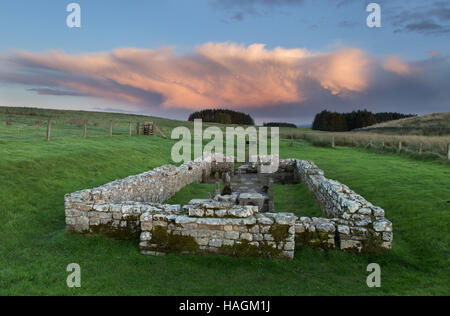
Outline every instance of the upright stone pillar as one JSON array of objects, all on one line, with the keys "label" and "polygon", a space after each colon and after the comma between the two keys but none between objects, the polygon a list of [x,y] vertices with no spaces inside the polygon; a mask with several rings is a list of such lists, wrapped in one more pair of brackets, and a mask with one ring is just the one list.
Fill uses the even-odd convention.
[{"label": "upright stone pillar", "polygon": [[269,181],[268,193],[269,197],[269,212],[272,213],[275,211],[274,202],[274,194],[273,190],[274,190],[273,186],[274,182],[272,178],[270,178]]},{"label": "upright stone pillar", "polygon": [[220,182],[218,181],[216,181],[215,186],[215,197],[219,196],[220,194]]}]

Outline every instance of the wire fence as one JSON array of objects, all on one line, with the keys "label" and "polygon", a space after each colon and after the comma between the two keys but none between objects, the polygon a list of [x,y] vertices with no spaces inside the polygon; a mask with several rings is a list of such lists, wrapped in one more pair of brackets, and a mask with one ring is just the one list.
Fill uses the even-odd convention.
[{"label": "wire fence", "polygon": [[[146,118],[137,117],[133,121],[128,118],[102,119],[90,118],[85,115],[81,117],[63,117],[51,118],[39,116],[21,115],[8,115],[2,118],[4,123],[0,122],[0,140],[51,140],[63,138],[80,138],[126,136],[137,136],[142,135],[145,128]],[[305,140],[315,146],[332,147],[341,146],[371,148],[389,152],[409,153],[423,157],[438,158],[450,161],[450,136],[429,136],[393,135],[359,132],[346,132],[342,133],[318,132],[310,130],[281,128],[280,133],[281,138],[294,140],[299,139]],[[154,121],[155,125],[154,135],[165,138],[180,122],[161,120],[162,125]]]},{"label": "wire fence", "polygon": [[[52,139],[67,138],[109,137],[118,136],[136,136],[143,135],[146,124],[154,122],[136,121],[111,120],[106,122],[95,122],[87,120],[72,120],[58,119],[36,120],[32,122],[29,120],[8,118],[4,124],[0,124],[0,139],[18,140],[41,139],[51,141]],[[168,128],[160,127],[155,122],[155,132],[153,136],[160,136],[165,138],[169,130]]]},{"label": "wire fence", "polygon": [[291,143],[296,139],[301,139],[307,141],[315,146],[328,147],[344,146],[349,147],[357,147],[371,149],[376,149],[387,152],[406,153],[424,157],[444,159],[450,162],[450,137],[444,136],[414,136],[392,135],[369,133],[336,133],[316,132],[310,131],[308,132],[291,134],[291,135],[282,134],[282,138],[291,139]]}]

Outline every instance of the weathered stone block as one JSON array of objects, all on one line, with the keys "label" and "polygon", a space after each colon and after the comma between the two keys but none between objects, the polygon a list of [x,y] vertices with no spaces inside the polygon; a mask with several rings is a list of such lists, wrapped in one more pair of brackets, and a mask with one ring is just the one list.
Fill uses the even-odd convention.
[{"label": "weathered stone block", "polygon": [[383,218],[373,222],[373,229],[378,232],[384,232],[382,231],[388,232],[392,232],[392,223],[388,220],[384,218]]}]

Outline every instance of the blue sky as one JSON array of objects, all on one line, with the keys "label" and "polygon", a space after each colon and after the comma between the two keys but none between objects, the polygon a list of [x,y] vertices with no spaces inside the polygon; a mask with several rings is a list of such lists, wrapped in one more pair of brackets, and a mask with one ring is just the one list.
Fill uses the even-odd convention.
[{"label": "blue sky", "polygon": [[[349,0],[238,0],[172,0],[158,1],[80,0],[82,27],[70,29],[66,25],[66,6],[72,1],[50,0],[32,1],[2,0],[0,15],[0,104],[14,106],[32,106],[83,109],[111,109],[182,118],[192,110],[207,104],[195,105],[195,100],[209,102],[213,105],[240,109],[252,113],[259,121],[272,119],[303,123],[308,122],[315,113],[325,108],[342,111],[364,108],[372,110],[424,113],[448,110],[448,94],[442,80],[449,79],[450,31],[450,6],[447,1],[378,1],[382,8],[382,28],[367,28],[365,7],[369,1]],[[267,95],[268,102],[259,103],[249,98],[236,100],[237,83],[230,84],[230,93],[226,95],[207,90],[204,81],[191,88],[199,95],[192,95],[188,104],[183,104],[174,86],[167,87],[171,92],[166,94],[160,84],[171,78],[172,84],[187,85],[173,82],[173,74],[183,76],[186,72],[171,68],[174,63],[198,73],[194,80],[189,73],[186,79],[188,83],[207,76],[217,90],[229,85],[217,67],[204,66],[211,63],[222,64],[220,58],[229,59],[233,45],[241,47],[239,58],[248,62],[249,47],[254,44],[266,44],[264,51],[257,51],[266,64],[263,70],[259,69],[261,61],[245,65],[245,73],[227,63],[228,72],[233,72],[232,77],[246,77],[261,73],[279,77],[285,66],[283,54],[274,53],[277,46],[291,53],[296,49],[306,49],[311,62],[301,54],[296,55],[303,65],[288,77],[296,76],[295,84],[302,85],[298,89],[278,82],[274,85],[278,95]],[[120,48],[136,48],[150,55],[153,50],[164,56],[160,50],[170,47],[174,60],[167,64],[170,74],[163,68],[152,67],[137,84],[120,82],[120,91],[110,96],[100,90],[106,88],[105,81],[101,82],[96,71],[79,74],[60,65],[48,65],[48,52],[54,50],[74,58],[65,58],[64,62],[75,64],[83,54],[96,55],[95,63],[102,60],[97,54],[110,54]],[[342,59],[337,53],[359,49],[364,55],[354,53],[362,62],[341,61],[349,67],[373,67],[357,73],[343,71],[343,75],[356,76],[360,82],[337,82],[336,72],[331,72],[332,79],[324,78],[320,64],[311,69],[308,65],[317,63],[316,59],[327,53],[333,61]],[[262,91],[253,91],[261,82],[248,82],[248,77],[243,84],[243,93],[259,95]],[[275,73],[267,73],[267,59],[275,58],[280,69]],[[142,68],[157,62],[154,56],[142,56]],[[82,80],[98,88],[95,92],[78,87]],[[106,76],[109,84],[116,78],[102,68],[102,76]],[[203,47],[208,43],[228,43],[227,46]],[[415,89],[414,99],[421,102],[412,102],[408,92]],[[157,83],[153,79],[161,73],[164,80]],[[131,76],[137,73],[127,68],[124,72]],[[127,58],[136,58],[135,53],[127,52]],[[18,51],[32,55],[26,57],[18,56]],[[46,77],[41,83],[35,79],[41,76]],[[382,86],[388,80],[391,86]],[[306,93],[307,89],[318,93]],[[219,57],[216,50],[222,51]]]}]

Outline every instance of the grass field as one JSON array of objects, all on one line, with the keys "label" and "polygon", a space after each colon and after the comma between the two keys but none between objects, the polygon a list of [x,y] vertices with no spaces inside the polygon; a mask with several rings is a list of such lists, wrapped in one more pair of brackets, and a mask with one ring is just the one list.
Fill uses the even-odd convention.
[{"label": "grass field", "polygon": [[374,125],[361,129],[363,131],[368,131],[378,133],[388,134],[411,135],[450,135],[450,111],[445,113],[437,113],[391,121],[386,122]]},{"label": "grass field", "polygon": [[[31,108],[0,107],[0,140],[23,140],[28,141],[45,139],[48,119],[52,120],[51,131],[51,139],[72,138],[80,138],[83,134],[84,121],[87,121],[87,137],[104,137],[109,135],[110,122],[113,122],[113,136],[129,136],[129,124],[131,123],[133,137],[136,133],[136,124],[154,120],[164,133],[170,137],[172,131],[175,127],[184,126],[192,129],[194,125],[190,122],[173,120],[149,116],[114,113],[54,110]],[[386,135],[382,133],[370,132],[356,132],[336,133],[316,131],[300,128],[280,128],[280,138],[287,139],[305,140],[316,146],[326,147],[331,145],[333,137],[337,145],[344,146],[365,148],[369,146],[383,152],[398,152],[400,141],[402,144],[401,153],[420,160],[432,160],[449,161],[448,155],[450,136]],[[440,125],[450,124],[446,113],[415,118],[417,121],[424,117],[422,124],[428,126],[434,122],[438,121]],[[203,123],[203,127],[217,126],[223,129],[225,125],[217,124]]]},{"label": "grass field", "polygon": [[[127,242],[65,234],[64,194],[89,187],[93,187],[170,162],[170,151],[173,141],[159,138],[116,136],[112,138],[98,135],[85,140],[80,137],[62,137],[46,143],[42,137],[0,138],[0,291],[1,295],[272,295],[448,295],[450,287],[449,249],[450,241],[450,170],[449,165],[430,161],[419,161],[392,154],[381,154],[366,149],[343,147],[332,148],[316,147],[298,139],[291,147],[288,141],[282,141],[280,151],[283,158],[292,157],[315,161],[328,177],[343,182],[370,201],[386,209],[387,217],[393,222],[395,235],[392,253],[372,255],[354,255],[338,251],[320,252],[299,246],[293,261],[209,256],[169,255],[165,257],[144,257],[139,254],[138,243],[134,241]],[[298,196],[292,195],[290,186],[276,189],[276,207],[278,211],[290,210],[302,215],[315,214],[314,204],[304,187]],[[382,288],[372,290],[366,286],[367,266],[371,262],[380,263],[382,270]],[[82,289],[69,289],[66,285],[66,266],[71,263],[81,264]],[[173,198],[182,201],[197,193],[195,184]],[[4,132],[7,127],[1,126],[0,133]],[[124,124],[130,119],[124,116]],[[178,124],[174,120],[166,124]],[[213,187],[202,187],[207,191]]]}]

